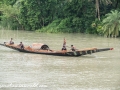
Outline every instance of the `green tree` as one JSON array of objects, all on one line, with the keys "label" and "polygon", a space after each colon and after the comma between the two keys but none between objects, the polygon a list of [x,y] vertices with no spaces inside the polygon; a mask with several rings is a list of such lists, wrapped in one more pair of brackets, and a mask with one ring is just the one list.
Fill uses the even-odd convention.
[{"label": "green tree", "polygon": [[14,6],[3,4],[2,4],[0,9],[1,13],[1,24],[2,26],[7,28],[10,29],[15,29],[20,28],[18,26],[20,25],[19,18],[18,20],[19,11],[17,7],[17,6],[14,5]]},{"label": "green tree", "polygon": [[43,27],[46,26],[52,22],[56,17],[58,11],[56,6],[58,2],[57,0],[32,0],[34,1],[28,0],[23,1],[21,2],[20,13],[20,18],[19,18],[21,21],[23,25],[26,30],[35,30]]},{"label": "green tree", "polygon": [[0,4],[1,4],[0,7],[0,19],[1,19],[0,23],[1,27],[5,28],[6,29],[20,29],[21,28],[21,24],[18,17],[19,17],[19,8],[17,3],[15,2],[17,1],[21,1],[19,0],[2,0]]},{"label": "green tree", "polygon": [[[64,8],[64,14],[65,16],[63,17],[68,18],[68,17],[71,18],[69,22],[69,25],[66,27],[71,28],[72,28],[72,31],[70,32],[78,32],[85,33],[87,29],[87,32],[90,32],[88,31],[90,26],[92,22],[92,20],[96,19],[95,18],[93,14],[94,14],[94,10],[93,6],[94,4],[93,2],[89,2],[86,0],[73,0],[70,2],[66,3],[66,4]],[[67,21],[66,23],[68,23]]]},{"label": "green tree", "polygon": [[120,12],[116,10],[115,11],[111,11],[111,13],[106,14],[106,18],[102,21],[103,25],[103,27],[102,27],[104,35],[108,36],[115,37],[119,36],[120,28]]}]

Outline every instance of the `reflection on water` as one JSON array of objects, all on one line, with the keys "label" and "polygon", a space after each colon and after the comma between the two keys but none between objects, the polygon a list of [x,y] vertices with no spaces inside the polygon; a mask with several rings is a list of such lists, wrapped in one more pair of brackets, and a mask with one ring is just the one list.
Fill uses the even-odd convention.
[{"label": "reflection on water", "polygon": [[[7,31],[3,30],[5,31],[0,31],[0,42],[9,41],[11,37],[13,37],[15,43],[19,43],[21,40],[25,45],[29,45],[36,42],[39,43],[44,43],[50,46],[51,49],[57,49],[55,50],[61,49],[61,48],[64,36],[67,40],[67,45],[69,46],[73,43],[75,47],[79,49],[93,47],[104,48],[109,47],[113,47],[114,49],[113,51],[109,51],[97,53],[91,54],[93,55],[89,55],[78,57],[66,57],[54,56],[35,54],[31,54],[23,53],[12,50],[5,47],[0,46],[0,67],[1,65],[0,72],[0,86],[4,85],[8,85],[10,86],[8,87],[1,87],[2,90],[18,90],[17,86],[13,88],[12,87],[12,86],[19,85],[26,85],[26,87],[30,90],[83,90],[119,90],[120,88],[120,55],[119,57],[120,51],[120,43],[119,39],[99,37],[98,36],[79,34],[53,34],[39,33],[20,31]],[[20,87],[23,87],[19,89],[26,90],[26,88],[22,86]]]}]

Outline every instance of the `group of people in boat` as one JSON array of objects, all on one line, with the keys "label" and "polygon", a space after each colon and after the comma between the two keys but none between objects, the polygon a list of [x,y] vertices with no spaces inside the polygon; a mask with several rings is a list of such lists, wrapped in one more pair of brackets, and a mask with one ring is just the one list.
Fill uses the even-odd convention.
[{"label": "group of people in boat", "polygon": [[[66,46],[67,48],[66,43],[65,37],[63,43],[62,51],[67,50]],[[19,43],[21,44],[17,45],[22,49],[24,49],[24,46],[22,42]],[[72,51],[76,51],[76,49],[72,44],[71,47],[70,47]],[[12,37],[9,43],[10,45],[14,44],[13,39]]]},{"label": "group of people in boat", "polygon": [[[67,50],[66,46],[67,48],[66,43],[65,37],[63,43],[62,51],[65,50]],[[76,49],[72,44],[71,47],[70,47],[72,51],[76,51]]]},{"label": "group of people in boat", "polygon": [[[21,44],[17,45],[22,49],[24,49],[24,46],[22,42],[19,43]],[[14,44],[13,39],[12,37],[9,43],[10,45]]]}]

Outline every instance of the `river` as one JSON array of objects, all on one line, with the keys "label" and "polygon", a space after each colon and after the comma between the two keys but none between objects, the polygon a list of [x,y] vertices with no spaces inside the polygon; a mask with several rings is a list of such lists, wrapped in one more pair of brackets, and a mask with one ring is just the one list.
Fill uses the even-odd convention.
[{"label": "river", "polygon": [[20,40],[21,41],[26,45],[30,45],[33,43],[42,43],[46,44],[51,48],[49,49],[59,50],[62,48],[63,40],[64,36],[66,38],[67,44],[69,47],[72,43],[77,49],[89,48],[93,47],[100,48],[112,47],[115,49],[113,50],[103,52],[95,53],[88,55],[77,57],[72,57],[52,56],[48,55],[32,54],[19,52],[2,46],[0,46],[0,90],[120,90],[120,38],[108,38],[100,36],[95,35],[83,34],[70,34],[64,33],[60,34],[40,33],[33,32],[27,31],[20,31],[14,30],[16,31],[8,30],[0,30],[0,43],[7,42],[9,42],[11,37],[12,37],[14,42],[19,44]]}]

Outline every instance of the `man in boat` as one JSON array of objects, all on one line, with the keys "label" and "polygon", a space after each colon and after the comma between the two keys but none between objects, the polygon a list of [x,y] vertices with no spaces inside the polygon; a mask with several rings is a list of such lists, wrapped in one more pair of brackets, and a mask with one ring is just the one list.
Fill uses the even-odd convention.
[{"label": "man in boat", "polygon": [[17,46],[20,46],[21,49],[24,49],[24,46],[22,42],[19,42],[21,43]]},{"label": "man in boat", "polygon": [[11,45],[14,44],[13,40],[12,42],[13,38],[12,37],[9,44]]},{"label": "man in boat", "polygon": [[71,50],[74,51],[77,49],[72,45],[71,46]]},{"label": "man in boat", "polygon": [[62,50],[67,50],[66,47],[66,42],[65,38],[64,38]]},{"label": "man in boat", "polygon": [[65,46],[64,47],[63,45],[62,50],[67,50]]}]

